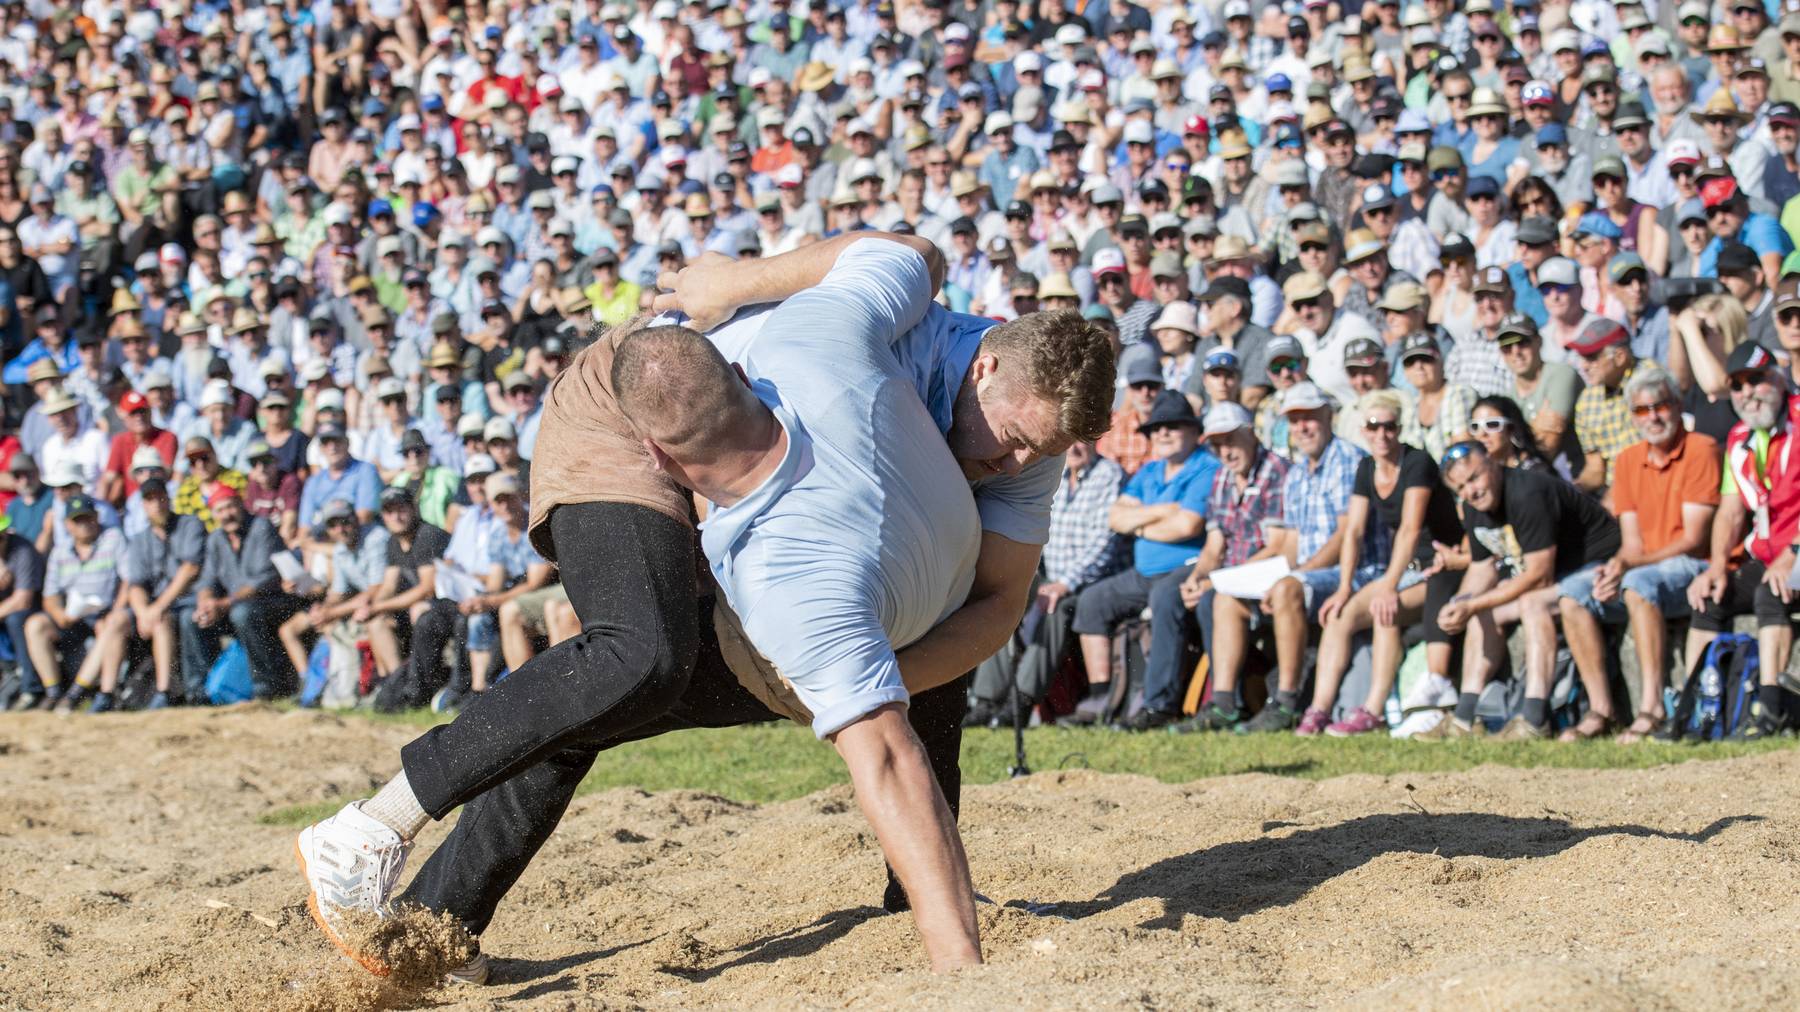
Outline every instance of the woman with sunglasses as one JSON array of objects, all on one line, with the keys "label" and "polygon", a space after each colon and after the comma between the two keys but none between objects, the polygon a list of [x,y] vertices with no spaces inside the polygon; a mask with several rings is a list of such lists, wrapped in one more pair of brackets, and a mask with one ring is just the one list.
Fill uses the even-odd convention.
[{"label": "woman with sunglasses", "polygon": [[1693,418],[1693,428],[1722,444],[1739,419],[1731,404],[1729,377],[1724,367],[1734,349],[1748,339],[1748,317],[1741,303],[1729,294],[1718,293],[1701,296],[1674,318],[1666,368],[1684,394],[1683,411]]},{"label": "woman with sunglasses", "polygon": [[[1458,545],[1464,537],[1453,500],[1431,456],[1401,441],[1403,403],[1396,391],[1380,390],[1364,396],[1358,404],[1369,454],[1358,467],[1343,530],[1339,588],[1319,606],[1319,621],[1324,625],[1317,659],[1314,697],[1295,734],[1347,737],[1385,728],[1385,706],[1403,658],[1402,635],[1405,626],[1431,615],[1454,594],[1462,575],[1433,563],[1439,545]],[[1453,656],[1450,637],[1428,620],[1426,634],[1429,681],[1407,701],[1426,708],[1454,703],[1456,691],[1447,674]],[[1332,723],[1330,714],[1351,658],[1353,637],[1364,629],[1373,629],[1372,675],[1368,696],[1341,720]]]},{"label": "woman with sunglasses", "polygon": [[1503,466],[1528,470],[1552,470],[1551,464],[1538,447],[1518,404],[1509,397],[1490,395],[1477,400],[1471,413],[1469,435],[1486,450],[1489,456]]}]

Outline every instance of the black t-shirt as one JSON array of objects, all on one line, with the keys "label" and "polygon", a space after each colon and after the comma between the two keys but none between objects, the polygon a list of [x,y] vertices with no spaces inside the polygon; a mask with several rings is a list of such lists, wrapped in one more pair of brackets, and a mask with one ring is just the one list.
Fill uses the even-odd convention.
[{"label": "black t-shirt", "polygon": [[410,549],[403,549],[399,538],[390,538],[386,554],[386,564],[399,568],[401,577],[399,591],[409,590],[418,584],[420,568],[433,565],[443,556],[449,545],[450,537],[443,529],[421,521],[413,537]]},{"label": "black t-shirt", "polygon": [[1599,503],[1556,475],[1545,472],[1503,468],[1499,513],[1492,516],[1465,504],[1465,518],[1470,534],[1471,559],[1477,563],[1494,556],[1520,566],[1526,553],[1554,547],[1555,551],[1554,576],[1558,580],[1592,563],[1606,561],[1618,552],[1622,540],[1617,522]]},{"label": "black t-shirt", "polygon": [[1417,560],[1429,560],[1434,556],[1433,540],[1450,546],[1459,543],[1463,534],[1453,495],[1440,479],[1439,469],[1428,453],[1406,445],[1399,466],[1399,475],[1394,487],[1385,499],[1378,495],[1374,479],[1376,460],[1373,456],[1365,456],[1358,466],[1352,492],[1369,499],[1376,523],[1391,537],[1397,533],[1402,521],[1405,492],[1411,488],[1424,487],[1431,489],[1424,526],[1413,556]]},{"label": "black t-shirt", "polygon": [[1697,384],[1693,384],[1683,396],[1683,410],[1693,418],[1692,430],[1711,437],[1721,448],[1725,445],[1728,434],[1739,420],[1728,394],[1712,401]]}]

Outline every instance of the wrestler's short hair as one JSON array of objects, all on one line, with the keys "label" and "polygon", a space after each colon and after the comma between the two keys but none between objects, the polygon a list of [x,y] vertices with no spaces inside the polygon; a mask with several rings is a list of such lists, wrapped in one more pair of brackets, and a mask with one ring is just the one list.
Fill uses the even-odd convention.
[{"label": "wrestler's short hair", "polygon": [[622,411],[640,433],[668,449],[698,447],[708,432],[717,432],[738,415],[749,392],[711,341],[688,327],[677,325],[635,326],[613,337],[616,343],[610,374],[612,388]]},{"label": "wrestler's short hair", "polygon": [[1059,430],[1071,440],[1094,440],[1109,431],[1115,387],[1116,359],[1108,333],[1072,310],[1031,313],[987,330],[980,343],[979,353],[995,356],[1001,382],[1023,382],[1032,392],[1056,404]]}]

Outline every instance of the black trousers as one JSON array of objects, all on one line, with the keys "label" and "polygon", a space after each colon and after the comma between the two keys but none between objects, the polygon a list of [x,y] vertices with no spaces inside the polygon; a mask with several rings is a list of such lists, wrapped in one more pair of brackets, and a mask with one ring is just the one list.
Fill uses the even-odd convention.
[{"label": "black trousers", "polygon": [[[453,722],[432,729],[402,749],[403,768],[423,808],[436,819],[466,804],[455,828],[415,878],[401,899],[453,914],[475,935],[485,930],[497,905],[557,825],[580,782],[603,750],[682,728],[730,726],[779,719],[738,684],[720,655],[710,622],[711,599],[701,600],[696,575],[692,529],[648,508],[614,503],[559,506],[550,516],[552,542],[583,632],[547,650],[469,703]],[[927,748],[933,771],[954,815],[960,805],[959,753],[966,677],[913,699],[908,717]],[[885,902],[889,909],[905,909],[906,901],[891,873]]]}]

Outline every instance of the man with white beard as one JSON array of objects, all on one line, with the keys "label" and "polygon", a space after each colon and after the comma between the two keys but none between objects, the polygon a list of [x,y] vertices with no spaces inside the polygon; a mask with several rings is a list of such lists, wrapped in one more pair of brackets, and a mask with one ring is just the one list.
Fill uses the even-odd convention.
[{"label": "man with white beard", "polygon": [[[1687,594],[1693,615],[1688,641],[1689,657],[1695,657],[1740,614],[1756,614],[1761,680],[1753,721],[1744,728],[1745,737],[1768,737],[1790,726],[1776,678],[1786,670],[1794,638],[1789,615],[1796,592],[1788,585],[1795,564],[1794,543],[1800,532],[1800,456],[1788,451],[1800,422],[1800,396],[1794,395],[1784,367],[1771,351],[1751,341],[1736,347],[1726,362],[1733,407],[1740,420],[1727,436],[1720,509],[1713,522],[1709,566],[1692,582]],[[1800,311],[1800,282],[1784,282],[1777,304],[1786,312]],[[1731,553],[1742,543],[1747,555],[1732,569]]]}]

